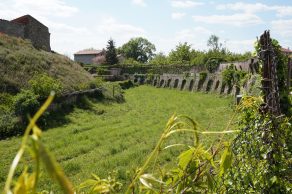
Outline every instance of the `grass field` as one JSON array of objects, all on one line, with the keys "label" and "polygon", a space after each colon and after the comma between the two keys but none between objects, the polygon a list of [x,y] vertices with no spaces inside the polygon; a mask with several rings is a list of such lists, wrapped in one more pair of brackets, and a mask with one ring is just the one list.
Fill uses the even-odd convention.
[{"label": "grass field", "polygon": [[[125,92],[125,103],[119,103],[95,102],[93,109],[85,109],[75,108],[74,111],[66,116],[68,122],[58,127],[47,130],[43,134],[43,141],[54,154],[64,169],[66,173],[74,184],[80,183],[88,178],[94,173],[102,177],[107,176],[107,172],[117,170],[119,179],[126,185],[127,174],[127,170],[131,171],[141,165],[156,143],[169,117],[174,113],[187,115],[199,122],[202,126],[211,130],[223,130],[232,115],[232,111],[231,106],[232,102],[231,98],[221,98],[215,95],[199,93],[182,92],[166,89],[159,89],[147,86],[142,86],[130,89]],[[16,153],[21,141],[21,137],[16,137],[11,139],[0,141],[0,187],[2,189],[11,163]],[[43,189],[58,190],[57,186],[49,180],[45,172],[39,185]],[[170,151],[164,154],[160,162],[165,164],[165,161],[175,161],[175,151]],[[190,141],[185,135],[169,141]],[[208,136],[204,141],[209,145],[217,136]],[[16,174],[20,174],[19,168]]]}]

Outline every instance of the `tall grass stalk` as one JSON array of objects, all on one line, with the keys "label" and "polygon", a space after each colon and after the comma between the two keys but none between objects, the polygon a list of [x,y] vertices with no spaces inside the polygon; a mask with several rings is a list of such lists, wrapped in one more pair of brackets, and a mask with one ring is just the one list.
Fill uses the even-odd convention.
[{"label": "tall grass stalk", "polygon": [[[29,193],[31,189],[34,194],[36,191],[40,170],[39,171],[40,165],[40,159],[42,160],[51,176],[57,180],[63,189],[67,193],[74,193],[72,185],[63,172],[54,158],[40,141],[41,131],[36,124],[37,121],[40,117],[50,105],[54,98],[55,93],[51,92],[50,96],[48,98],[45,102],[37,112],[30,120],[30,122],[27,127],[24,134],[20,148],[15,157],[10,168],[6,181],[4,189],[4,194],[12,193],[11,189],[12,183],[16,168],[23,155],[25,151],[28,147],[28,141],[31,136],[33,144],[33,155],[35,159],[36,163],[36,171],[30,177],[25,169],[23,173],[18,180],[15,185],[14,190],[18,191],[20,189],[25,189],[22,191],[26,191]],[[26,181],[29,181],[29,183],[22,182],[25,176],[30,178]],[[30,136],[31,131],[32,131],[32,135]]]}]

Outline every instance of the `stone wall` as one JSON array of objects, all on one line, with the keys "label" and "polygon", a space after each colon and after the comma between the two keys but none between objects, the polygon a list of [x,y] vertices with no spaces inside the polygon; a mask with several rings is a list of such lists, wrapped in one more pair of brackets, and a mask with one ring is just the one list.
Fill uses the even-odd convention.
[{"label": "stone wall", "polygon": [[29,39],[32,43],[34,47],[38,49],[42,49],[47,51],[51,51],[50,44],[50,35],[48,27],[47,27],[38,21],[30,15],[26,15],[19,18],[17,18],[11,21],[3,20],[0,19],[0,33],[3,33],[8,35],[11,36],[19,37],[25,39]]},{"label": "stone wall", "polygon": [[80,99],[81,97],[86,96],[91,97],[102,96],[103,89],[99,88],[94,89],[82,91],[78,91],[71,93],[63,95],[62,96],[55,99],[53,103],[49,106],[48,111],[56,111],[61,109],[65,106],[76,104]]},{"label": "stone wall", "polygon": [[221,63],[218,68],[218,72],[221,72],[222,71],[232,64],[236,67],[237,70],[242,70],[244,71],[253,73],[256,72],[256,68],[258,67],[255,67],[258,61],[258,59],[256,58],[252,58],[246,61],[240,62],[233,62],[225,63]]},{"label": "stone wall", "polygon": [[207,77],[203,80],[201,80],[200,75],[200,73],[196,73],[191,76],[187,77],[181,74],[165,74],[156,76],[152,78],[148,78],[144,75],[134,76],[135,75],[130,76],[130,78],[134,83],[141,84],[149,84],[158,88],[167,88],[185,91],[196,92],[194,91],[211,92],[220,94],[231,95],[238,95],[240,92],[240,88],[236,87],[237,86],[230,87],[226,85],[222,84],[223,82],[221,75],[216,73],[212,74],[207,74]]},{"label": "stone wall", "polygon": [[93,64],[93,60],[97,55],[90,54],[76,55],[75,53],[74,57],[74,61],[77,62],[79,62],[85,64]]},{"label": "stone wall", "polygon": [[26,39],[30,39],[32,43],[35,48],[42,49],[47,51],[51,51],[50,44],[50,34],[48,28],[33,18],[31,17],[29,17],[29,21],[25,27],[25,37]]},{"label": "stone wall", "polygon": [[0,19],[0,32],[13,36],[17,37],[24,38],[24,30],[25,26],[21,24],[14,23],[9,21]]}]

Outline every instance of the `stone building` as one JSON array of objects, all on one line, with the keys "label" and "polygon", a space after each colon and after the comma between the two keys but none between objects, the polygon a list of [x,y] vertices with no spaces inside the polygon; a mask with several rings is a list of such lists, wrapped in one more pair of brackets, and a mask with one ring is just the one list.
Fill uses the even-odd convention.
[{"label": "stone building", "polygon": [[282,53],[288,56],[292,56],[292,50],[291,50],[288,48],[281,48]]},{"label": "stone building", "polygon": [[79,51],[78,52],[74,54],[74,61],[85,64],[101,64],[105,63],[105,50],[104,50],[87,49]]},{"label": "stone building", "polygon": [[19,37],[25,39],[29,39],[32,43],[34,47],[38,49],[42,49],[47,51],[51,51],[50,44],[50,35],[48,27],[47,27],[31,16],[29,15],[24,15],[24,16],[14,19],[10,21],[0,19],[0,33],[3,33],[8,35],[13,36]]}]

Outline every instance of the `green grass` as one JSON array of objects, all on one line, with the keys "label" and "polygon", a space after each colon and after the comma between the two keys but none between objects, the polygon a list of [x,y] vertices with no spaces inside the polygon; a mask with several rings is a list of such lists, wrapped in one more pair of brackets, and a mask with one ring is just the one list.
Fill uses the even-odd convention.
[{"label": "green grass", "polygon": [[[142,164],[157,142],[163,129],[167,121],[173,113],[188,115],[209,130],[223,130],[233,113],[231,107],[232,102],[231,98],[219,98],[218,96],[209,94],[184,92],[166,89],[159,89],[147,86],[140,86],[126,91],[125,96],[126,102],[121,104],[104,102],[95,102],[93,109],[81,109],[75,108],[73,112],[66,116],[68,123],[56,128],[49,129],[43,133],[43,140],[45,144],[52,151],[72,182],[76,185],[90,177],[92,172],[104,178],[112,170],[118,170],[118,177],[125,185],[129,183],[124,181],[129,179],[126,172],[131,171]],[[20,144],[20,136],[15,138],[0,141],[0,187],[2,189],[11,163],[15,155]],[[59,190],[48,178],[44,172],[40,186],[42,189]],[[164,165],[166,161],[175,161],[177,152],[170,150],[162,155],[162,158],[158,162]],[[188,142],[192,140],[186,133],[170,140],[170,142],[179,141],[183,141]],[[204,143],[208,145],[216,139],[217,135],[213,135],[203,138]],[[19,168],[16,174],[20,174]]]},{"label": "green grass", "polygon": [[24,88],[28,86],[28,81],[36,74],[45,73],[54,78],[59,80],[62,84],[64,91],[68,92],[76,90],[76,87],[83,83],[91,81],[94,78],[87,72],[78,64],[73,61],[67,57],[56,53],[43,51],[44,50],[38,50],[33,47],[30,41],[19,38],[9,36],[5,35],[0,35],[0,60],[1,64],[0,69],[0,87],[1,91],[9,92],[13,94]]}]

